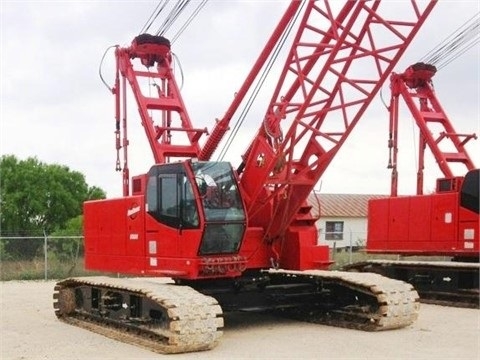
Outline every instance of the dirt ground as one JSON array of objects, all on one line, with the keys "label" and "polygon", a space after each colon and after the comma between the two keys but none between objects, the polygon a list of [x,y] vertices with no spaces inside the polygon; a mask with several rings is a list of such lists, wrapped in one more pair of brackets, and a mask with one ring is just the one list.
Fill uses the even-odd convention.
[{"label": "dirt ground", "polygon": [[156,359],[169,357],[174,360],[187,359],[367,359],[480,359],[480,310],[462,309],[422,304],[418,321],[406,329],[371,333],[298,322],[263,314],[230,314],[226,316],[224,334],[218,346],[207,352],[173,355],[160,355],[138,347],[118,342],[76,327],[59,322],[55,317],[52,304],[54,281],[12,281],[0,283],[1,317],[0,359]]}]

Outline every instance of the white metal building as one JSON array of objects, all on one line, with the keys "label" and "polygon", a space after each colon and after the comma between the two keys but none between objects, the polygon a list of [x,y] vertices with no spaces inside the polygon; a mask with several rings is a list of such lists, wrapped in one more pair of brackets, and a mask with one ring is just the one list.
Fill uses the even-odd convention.
[{"label": "white metal building", "polygon": [[368,215],[368,201],[371,199],[384,198],[388,195],[345,194],[324,194],[315,192],[309,195],[309,203],[312,207],[312,214],[320,214],[320,218],[317,222],[317,226],[319,233],[319,243],[325,245],[329,245],[330,248],[361,247],[365,246],[367,233]]}]

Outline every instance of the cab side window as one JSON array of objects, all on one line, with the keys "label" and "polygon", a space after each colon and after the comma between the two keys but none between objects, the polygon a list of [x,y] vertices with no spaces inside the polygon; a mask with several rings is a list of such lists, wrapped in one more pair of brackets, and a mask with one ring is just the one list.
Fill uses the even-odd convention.
[{"label": "cab side window", "polygon": [[155,173],[148,177],[147,190],[146,198],[148,213],[160,222],[173,227],[178,227],[180,223],[180,219],[179,194],[176,174],[161,174]]},{"label": "cab side window", "polygon": [[172,227],[181,228],[198,228],[199,224],[199,218],[191,183],[186,176],[182,168],[170,166],[161,166],[150,169],[147,186],[146,200],[148,213],[158,221]]}]

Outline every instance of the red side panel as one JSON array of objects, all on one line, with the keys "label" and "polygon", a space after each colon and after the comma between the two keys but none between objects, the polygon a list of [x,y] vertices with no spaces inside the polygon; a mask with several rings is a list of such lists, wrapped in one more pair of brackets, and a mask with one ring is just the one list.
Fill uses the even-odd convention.
[{"label": "red side panel", "polygon": [[[432,239],[438,243],[439,248],[447,250],[457,250],[457,235],[458,213],[458,193],[447,193],[428,196],[432,202],[432,226],[431,224],[432,232]],[[431,250],[435,250],[434,246]]]},{"label": "red side panel", "polygon": [[85,266],[88,270],[93,270],[130,273],[143,273],[144,269],[145,242],[144,209],[143,197],[138,196],[124,198],[85,202],[84,207]]},{"label": "red side panel", "polygon": [[458,193],[444,193],[439,194],[399,197],[395,197],[387,199],[372,200],[369,204],[369,217],[367,247],[367,252],[378,253],[393,253],[407,255],[442,255],[449,256],[474,255],[478,250],[478,215],[463,209],[459,210],[459,198]]},{"label": "red side panel", "polygon": [[410,203],[409,198],[398,198],[393,204],[390,200],[390,205],[388,223],[388,238],[390,241],[390,246],[394,246],[400,249],[404,249],[409,239],[409,230],[408,222],[410,215]]},{"label": "red side panel", "polygon": [[132,196],[124,198],[85,202],[84,207],[85,265],[86,269],[119,273],[142,275],[195,277],[198,273],[197,253],[201,234],[198,230],[183,230],[181,240],[179,236],[179,230],[158,223],[149,215],[145,213],[145,205],[143,196]]},{"label": "red side panel", "polygon": [[385,241],[388,237],[389,225],[388,227],[389,219],[389,199],[378,199],[376,200],[370,200],[368,207],[368,231],[367,250],[371,251],[374,250],[388,250],[389,242]]},{"label": "red side panel", "polygon": [[466,253],[472,253],[478,256],[480,249],[479,242],[480,244],[479,230],[480,232],[480,222],[479,215],[473,212],[466,209],[460,208],[459,213],[458,235],[458,239],[457,248],[462,250]]},{"label": "red side panel", "polygon": [[408,241],[413,244],[406,245],[406,250],[410,247],[415,248],[421,248],[428,244],[432,244],[434,248],[436,246],[430,241],[432,237],[432,227],[430,226],[430,222],[432,207],[431,201],[427,198],[420,196],[413,196],[408,198],[409,202],[408,215],[409,213],[408,224],[409,234]]}]

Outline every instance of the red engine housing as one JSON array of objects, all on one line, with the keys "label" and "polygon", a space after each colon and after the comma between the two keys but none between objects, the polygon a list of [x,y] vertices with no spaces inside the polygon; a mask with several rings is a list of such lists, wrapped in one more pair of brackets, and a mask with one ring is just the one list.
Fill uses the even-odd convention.
[{"label": "red engine housing", "polygon": [[448,182],[440,180],[438,184],[452,183],[458,185],[462,183],[460,188],[441,187],[437,190],[442,191],[429,195],[405,196],[371,200],[369,204],[369,214],[367,252],[392,253],[404,255],[437,255],[478,258],[479,254],[479,240],[478,185],[479,169],[468,172],[463,183],[458,179]]}]

